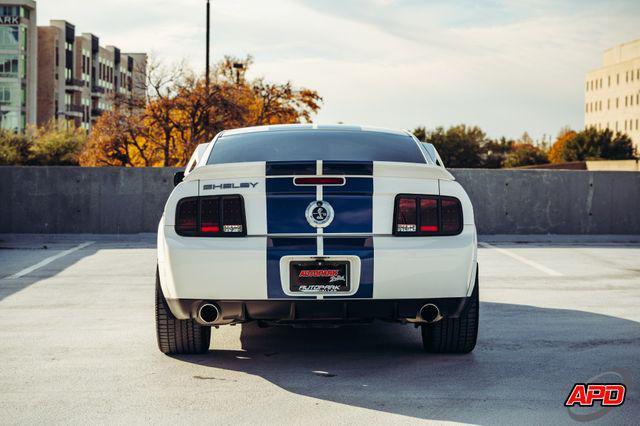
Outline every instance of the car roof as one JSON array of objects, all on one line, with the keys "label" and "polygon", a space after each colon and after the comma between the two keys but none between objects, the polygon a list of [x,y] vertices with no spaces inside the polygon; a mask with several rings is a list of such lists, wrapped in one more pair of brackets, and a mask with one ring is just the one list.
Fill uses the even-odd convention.
[{"label": "car roof", "polygon": [[220,137],[259,132],[272,132],[276,131],[281,132],[320,131],[365,132],[374,132],[410,136],[409,132],[405,130],[398,130],[379,127],[341,124],[281,124],[277,125],[257,126],[226,130],[221,132]]}]

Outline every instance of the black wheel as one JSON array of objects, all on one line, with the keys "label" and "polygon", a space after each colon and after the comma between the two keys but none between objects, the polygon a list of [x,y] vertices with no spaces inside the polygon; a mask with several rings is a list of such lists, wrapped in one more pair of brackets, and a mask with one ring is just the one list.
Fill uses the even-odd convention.
[{"label": "black wheel", "polygon": [[197,354],[207,352],[210,344],[211,328],[207,326],[201,326],[194,319],[182,320],[175,318],[169,308],[161,289],[158,271],[156,274],[156,287],[155,308],[156,330],[158,347],[160,351],[166,354]]},{"label": "black wheel", "polygon": [[421,328],[423,344],[425,351],[432,353],[469,353],[475,348],[477,339],[479,318],[479,284],[478,275],[476,274],[475,286],[467,306],[461,314],[459,318],[445,318],[437,322],[430,324],[423,324]]}]

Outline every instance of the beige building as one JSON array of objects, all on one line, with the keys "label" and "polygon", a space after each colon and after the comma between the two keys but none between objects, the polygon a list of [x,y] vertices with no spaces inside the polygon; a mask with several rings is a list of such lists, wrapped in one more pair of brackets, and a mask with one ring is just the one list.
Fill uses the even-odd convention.
[{"label": "beige building", "polygon": [[37,56],[36,3],[30,0],[15,0],[10,2],[0,1],[0,127],[4,129],[19,132],[24,131],[27,124],[34,124],[36,120]]},{"label": "beige building", "polygon": [[49,26],[38,27],[38,120],[38,125],[43,125],[55,118],[73,121],[76,126],[89,130],[92,124],[103,112],[112,110],[116,102],[130,100],[144,95],[134,87],[134,81],[143,80],[146,70],[146,54],[126,54],[114,46],[101,47],[99,38],[91,33],[76,35],[75,26],[69,22],[58,20],[51,20]]},{"label": "beige building", "polygon": [[603,57],[603,67],[587,72],[585,91],[585,127],[606,128],[628,134],[636,147],[640,146],[640,39],[611,48],[605,51]]}]

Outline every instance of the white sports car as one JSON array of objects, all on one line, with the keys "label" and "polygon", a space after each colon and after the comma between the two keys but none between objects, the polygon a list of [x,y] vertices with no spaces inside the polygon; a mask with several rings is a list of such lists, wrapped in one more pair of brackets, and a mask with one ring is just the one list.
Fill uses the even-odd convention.
[{"label": "white sports car", "polygon": [[328,326],[385,320],[420,325],[425,351],[463,353],[472,351],[477,341],[479,302],[476,231],[470,198],[444,167],[434,146],[420,142],[408,132],[341,125],[278,125],[223,131],[207,144],[198,147],[185,172],[176,174],[176,185],[167,202],[158,229],[158,261],[156,295],[156,324],[159,349],[165,353],[201,353],[209,350],[211,327],[255,321],[265,325]]}]

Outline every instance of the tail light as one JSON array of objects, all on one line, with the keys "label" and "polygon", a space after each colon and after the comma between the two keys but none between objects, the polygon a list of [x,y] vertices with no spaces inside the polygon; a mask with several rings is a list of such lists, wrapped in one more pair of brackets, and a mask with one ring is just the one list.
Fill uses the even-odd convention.
[{"label": "tail light", "polygon": [[179,201],[176,210],[175,230],[178,234],[184,236],[218,236],[222,237],[245,236],[246,232],[245,216],[243,198],[237,194],[233,196],[214,196],[185,198]]},{"label": "tail light", "polygon": [[397,236],[423,236],[432,235],[436,236],[449,235],[458,235],[462,230],[462,208],[459,200],[453,197],[416,195],[398,195],[395,202],[394,225],[393,234]]}]

